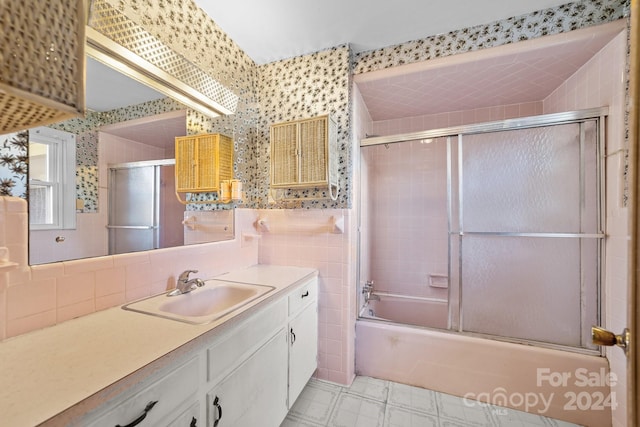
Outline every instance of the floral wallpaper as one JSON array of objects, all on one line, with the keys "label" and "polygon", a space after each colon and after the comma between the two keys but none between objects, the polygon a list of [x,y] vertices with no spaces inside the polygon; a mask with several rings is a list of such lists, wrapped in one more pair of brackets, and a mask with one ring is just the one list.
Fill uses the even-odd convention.
[{"label": "floral wallpaper", "polygon": [[23,131],[18,133],[8,134],[0,136],[0,196],[11,196],[25,198],[27,197],[27,190],[28,144],[28,131]]},{"label": "floral wallpaper", "polygon": [[[351,208],[351,183],[352,169],[350,131],[351,127],[350,88],[350,73],[351,51],[348,45],[343,45],[312,54],[260,66],[258,86],[260,113],[258,133],[256,181],[257,203],[259,207],[296,208]],[[329,113],[336,121],[338,126],[338,151],[328,155],[336,155],[338,159],[339,187],[338,197],[335,202],[328,197],[328,190],[320,188],[288,191],[285,195],[288,201],[270,201],[269,196],[270,149],[269,136],[269,128],[271,124],[318,116]]]},{"label": "floral wallpaper", "polygon": [[406,64],[424,61],[431,59],[508,44],[553,34],[557,34],[617,20],[628,15],[630,0],[583,0],[491,23],[457,30],[444,34],[434,35],[426,38],[366,52],[362,52],[356,55],[353,69],[354,75]]},{"label": "floral wallpaper", "polygon": [[[258,66],[200,9],[190,0],[106,0],[239,96],[239,105],[235,115],[211,119],[194,112],[188,112],[188,133],[221,132],[233,138],[235,145],[234,169],[237,178],[243,180],[246,198],[242,206],[252,208],[286,207],[291,208],[343,208],[351,206],[352,169],[351,148],[351,101],[350,80],[352,75],[515,42],[568,31],[615,20],[628,15],[629,0],[583,0],[483,25],[471,27],[354,55],[346,44],[312,54]],[[323,199],[322,188],[291,192],[292,202],[271,203],[269,199],[269,126],[274,123],[318,115],[331,113],[338,122],[338,154],[341,180],[338,200]],[[78,195],[88,201],[87,209],[97,208],[93,152],[95,144],[90,133],[97,123],[114,123],[125,117],[134,118],[152,111],[156,112],[171,111],[170,100],[153,105],[138,106],[131,110],[110,112],[100,117],[88,117],[89,124],[83,121],[68,123],[63,126],[75,126],[82,154],[78,161]],[[15,183],[12,189],[15,194],[26,168],[10,161],[5,147],[1,146],[4,171],[2,177]],[[230,208],[229,205],[201,204],[187,207],[192,210]],[[214,194],[200,194],[194,197],[203,200],[216,199]]]},{"label": "floral wallpaper", "polygon": [[[235,114],[226,117],[208,118],[194,111],[189,111],[187,117],[187,130],[188,134],[205,133],[222,133],[232,138],[235,144],[234,163],[235,178],[242,180],[246,194],[242,207],[257,207],[258,196],[255,190],[256,164],[256,132],[259,109],[256,92],[257,68],[253,60],[229,38],[215,22],[191,0],[106,0],[114,7],[123,12],[126,16],[190,61],[238,96],[238,104]],[[229,209],[237,204],[204,203],[187,205],[187,210]],[[217,200],[217,195],[210,193],[189,194],[190,200],[199,201]]]}]

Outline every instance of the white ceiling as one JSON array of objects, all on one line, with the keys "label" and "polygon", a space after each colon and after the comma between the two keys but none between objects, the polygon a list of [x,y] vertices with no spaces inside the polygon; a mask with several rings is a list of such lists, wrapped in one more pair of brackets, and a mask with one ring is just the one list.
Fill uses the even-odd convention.
[{"label": "white ceiling", "polygon": [[428,36],[516,16],[566,3],[571,0],[334,0],[313,1],[290,0],[240,0],[234,1],[194,0],[258,65],[313,52],[347,43],[357,52],[370,50],[424,38]]}]

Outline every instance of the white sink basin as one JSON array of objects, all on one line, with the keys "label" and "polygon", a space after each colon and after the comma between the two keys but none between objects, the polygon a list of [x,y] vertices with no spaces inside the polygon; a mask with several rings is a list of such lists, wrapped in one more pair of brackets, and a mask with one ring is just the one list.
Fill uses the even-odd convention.
[{"label": "white sink basin", "polygon": [[167,318],[193,324],[205,324],[220,318],[244,306],[254,300],[270,292],[275,288],[271,286],[238,283],[215,280],[208,280],[203,287],[198,288],[188,293],[169,297],[165,294],[155,296],[124,305],[123,309],[160,317]]}]

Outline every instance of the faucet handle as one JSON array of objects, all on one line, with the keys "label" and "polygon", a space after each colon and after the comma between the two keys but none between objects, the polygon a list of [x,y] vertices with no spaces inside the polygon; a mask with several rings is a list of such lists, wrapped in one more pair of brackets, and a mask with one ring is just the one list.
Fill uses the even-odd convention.
[{"label": "faucet handle", "polygon": [[372,292],[373,290],[373,281],[371,280],[367,281],[366,281],[364,285],[362,287],[362,291],[363,293]]},{"label": "faucet handle", "polygon": [[199,271],[197,270],[184,270],[179,276],[179,281],[184,281],[186,282],[188,280],[190,272],[191,273],[196,273]]}]

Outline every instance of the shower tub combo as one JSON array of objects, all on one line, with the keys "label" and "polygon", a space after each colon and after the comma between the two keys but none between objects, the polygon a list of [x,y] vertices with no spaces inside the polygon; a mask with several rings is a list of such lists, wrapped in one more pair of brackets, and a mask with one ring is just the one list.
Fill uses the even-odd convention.
[{"label": "shower tub combo", "polygon": [[[600,323],[600,287],[602,276],[603,225],[602,156],[606,108],[517,119],[387,137],[368,138],[361,142],[360,278],[372,281],[361,285],[359,317],[356,323],[356,373],[401,382],[463,397],[470,407],[485,402],[586,425],[609,425],[615,403],[607,361],[591,342],[589,327]],[[434,271],[447,270],[435,287],[425,280]],[[398,186],[411,189],[407,195],[395,190]]]}]

